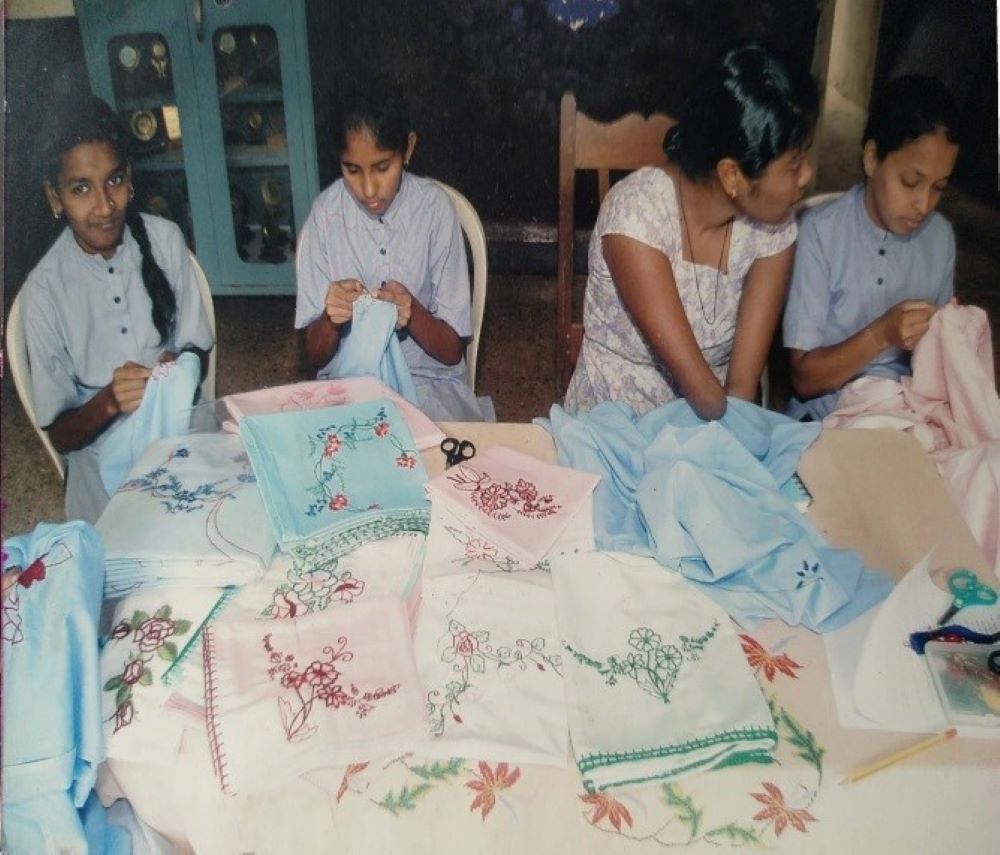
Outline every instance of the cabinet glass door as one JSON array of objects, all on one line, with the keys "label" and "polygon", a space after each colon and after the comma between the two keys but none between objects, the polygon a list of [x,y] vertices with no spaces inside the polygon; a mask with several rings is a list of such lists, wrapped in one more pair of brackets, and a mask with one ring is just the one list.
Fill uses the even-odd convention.
[{"label": "cabinet glass door", "polygon": [[123,34],[109,39],[107,46],[113,100],[128,134],[136,197],[135,203],[140,210],[172,220],[180,226],[190,249],[196,250],[194,225],[185,169],[184,141],[174,84],[173,61],[168,40],[163,33],[152,31]]}]

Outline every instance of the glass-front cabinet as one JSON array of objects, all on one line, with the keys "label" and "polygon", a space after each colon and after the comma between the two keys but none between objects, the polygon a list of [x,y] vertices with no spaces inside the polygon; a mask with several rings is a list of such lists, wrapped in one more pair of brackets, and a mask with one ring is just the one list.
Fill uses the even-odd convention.
[{"label": "glass-front cabinet", "polygon": [[296,236],[319,189],[303,0],[76,0],[92,88],[118,110],[131,137],[133,170],[138,202],[143,210],[176,221],[205,270],[214,293],[293,293]]}]

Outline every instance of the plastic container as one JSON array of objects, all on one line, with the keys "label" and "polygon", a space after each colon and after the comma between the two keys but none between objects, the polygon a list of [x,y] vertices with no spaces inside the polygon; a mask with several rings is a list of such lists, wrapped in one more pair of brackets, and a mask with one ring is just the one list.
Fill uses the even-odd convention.
[{"label": "plastic container", "polygon": [[987,660],[991,652],[1000,650],[1000,643],[988,645],[980,644],[933,641],[926,644],[925,651],[926,660],[946,716],[953,723],[980,726],[1000,726],[1000,674],[992,673]]}]

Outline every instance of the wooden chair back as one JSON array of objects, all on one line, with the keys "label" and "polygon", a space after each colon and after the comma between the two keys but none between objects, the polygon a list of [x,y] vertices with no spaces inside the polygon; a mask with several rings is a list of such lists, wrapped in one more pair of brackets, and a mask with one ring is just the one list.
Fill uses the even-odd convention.
[{"label": "wooden chair back", "polygon": [[583,322],[575,320],[573,301],[575,229],[574,210],[576,173],[580,170],[593,170],[597,172],[599,198],[602,203],[609,188],[612,171],[631,171],[643,166],[663,164],[667,161],[662,148],[663,136],[675,121],[665,114],[655,113],[646,118],[637,113],[631,113],[611,122],[600,122],[577,110],[574,92],[566,92],[562,97],[560,121],[558,255],[556,303],[557,307],[557,358],[556,375],[559,395],[566,389],[579,353],[583,336]]}]

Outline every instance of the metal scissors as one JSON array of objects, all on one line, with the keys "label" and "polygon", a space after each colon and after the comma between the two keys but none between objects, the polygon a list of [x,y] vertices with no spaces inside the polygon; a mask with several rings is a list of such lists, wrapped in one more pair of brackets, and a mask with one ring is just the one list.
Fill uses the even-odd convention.
[{"label": "metal scissors", "polygon": [[948,586],[953,598],[952,604],[939,620],[937,626],[944,626],[960,609],[974,605],[990,605],[996,602],[998,597],[996,590],[980,581],[975,573],[967,569],[958,569],[951,573],[948,580]]},{"label": "metal scissors", "polygon": [[474,457],[476,453],[476,448],[472,442],[464,439],[460,440],[453,437],[447,437],[440,442],[440,448],[446,457],[446,468],[450,468],[454,465],[462,463]]}]

